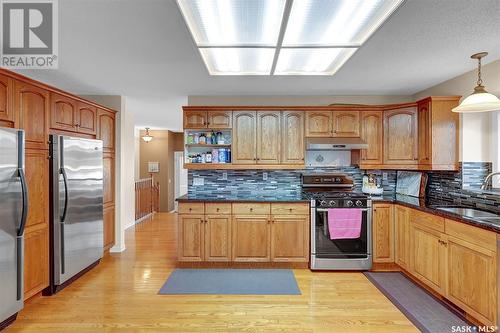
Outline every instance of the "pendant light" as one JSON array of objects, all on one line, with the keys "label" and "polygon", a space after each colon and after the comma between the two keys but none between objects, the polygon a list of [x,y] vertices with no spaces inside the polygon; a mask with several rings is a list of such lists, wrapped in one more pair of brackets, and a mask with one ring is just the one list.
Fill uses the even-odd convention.
[{"label": "pendant light", "polygon": [[500,110],[500,102],[499,98],[494,95],[487,92],[482,84],[481,71],[481,59],[487,55],[487,52],[480,52],[482,53],[473,54],[470,58],[478,60],[478,75],[477,86],[474,88],[474,92],[463,100],[460,105],[452,109],[453,112],[464,113],[486,112],[491,111],[495,111]]},{"label": "pendant light", "polygon": [[152,141],[153,137],[154,136],[151,136],[149,132],[149,128],[147,126],[146,128],[145,127],[146,131],[146,132],[144,136],[142,136],[142,139],[147,143],[151,141]]}]

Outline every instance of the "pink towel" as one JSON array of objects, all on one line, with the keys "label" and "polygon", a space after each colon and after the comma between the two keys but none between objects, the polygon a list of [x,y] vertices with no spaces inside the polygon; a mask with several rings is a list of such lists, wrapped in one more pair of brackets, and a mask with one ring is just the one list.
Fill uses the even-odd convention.
[{"label": "pink towel", "polygon": [[352,239],[359,238],[361,233],[362,217],[362,210],[353,208],[339,208],[337,209],[328,209],[328,227],[330,235],[330,239],[334,240],[337,239]]}]

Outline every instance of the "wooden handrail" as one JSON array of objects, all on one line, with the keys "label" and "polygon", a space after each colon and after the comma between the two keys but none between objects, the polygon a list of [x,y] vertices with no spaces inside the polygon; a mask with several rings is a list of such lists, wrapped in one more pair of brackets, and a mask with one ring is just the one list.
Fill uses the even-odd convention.
[{"label": "wooden handrail", "polygon": [[136,180],[135,185],[135,220],[137,221],[158,211],[159,207],[159,192],[160,190],[158,182],[154,182],[153,178]]}]

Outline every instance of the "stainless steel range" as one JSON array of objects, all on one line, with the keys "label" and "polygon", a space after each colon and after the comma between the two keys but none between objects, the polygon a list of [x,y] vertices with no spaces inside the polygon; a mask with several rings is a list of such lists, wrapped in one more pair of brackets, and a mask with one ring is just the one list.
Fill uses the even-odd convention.
[{"label": "stainless steel range", "polygon": [[[369,270],[372,266],[372,222],[371,199],[365,194],[354,191],[354,181],[345,174],[302,174],[303,196],[311,201],[311,270]],[[335,209],[356,209],[361,211],[361,229],[358,238],[332,239],[328,225],[328,213],[335,213]]]}]

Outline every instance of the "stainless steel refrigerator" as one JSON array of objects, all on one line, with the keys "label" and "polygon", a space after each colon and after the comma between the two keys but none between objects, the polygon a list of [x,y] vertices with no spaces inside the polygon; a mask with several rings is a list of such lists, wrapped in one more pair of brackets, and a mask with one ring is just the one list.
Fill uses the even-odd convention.
[{"label": "stainless steel refrigerator", "polygon": [[102,257],[103,251],[103,166],[102,162],[103,152],[102,141],[57,135],[50,135],[50,152],[51,216],[51,285],[44,293],[46,295],[56,293],[98,263]]},{"label": "stainless steel refrigerator", "polygon": [[24,131],[0,127],[0,330],[16,319],[17,312],[23,308],[23,284],[24,246],[23,237],[28,211],[28,191],[24,171]]}]

